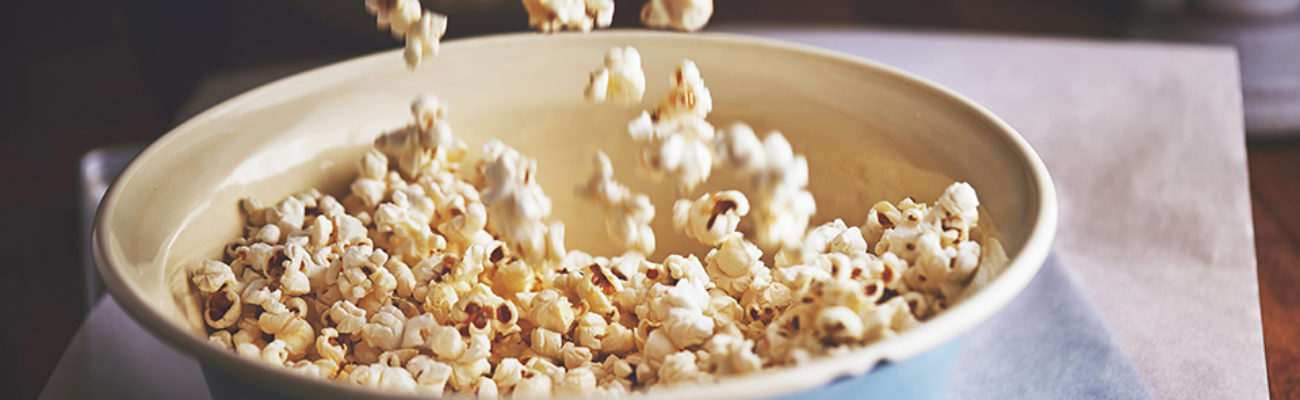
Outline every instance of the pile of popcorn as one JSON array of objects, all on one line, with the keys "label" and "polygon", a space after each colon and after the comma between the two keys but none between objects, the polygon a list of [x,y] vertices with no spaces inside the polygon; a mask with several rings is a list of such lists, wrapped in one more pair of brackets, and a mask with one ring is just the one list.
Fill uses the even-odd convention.
[{"label": "pile of popcorn", "polygon": [[[223,259],[203,261],[190,275],[203,300],[203,316],[211,343],[242,356],[320,378],[415,395],[472,394],[480,397],[574,395],[609,397],[690,384],[796,364],[895,336],[958,300],[981,263],[981,247],[970,234],[978,223],[978,200],[971,185],[955,182],[931,205],[908,200],[875,203],[862,226],[850,226],[840,219],[807,229],[816,204],[808,190],[808,162],[776,131],[761,139],[743,123],[717,131],[705,120],[713,104],[696,65],[686,60],[674,73],[668,98],[629,124],[629,136],[639,149],[641,172],[672,184],[682,198],[672,205],[672,225],[681,233],[713,248],[702,257],[677,253],[652,261],[656,237],[649,225],[656,212],[648,198],[614,179],[611,159],[598,152],[590,179],[576,187],[579,194],[605,212],[609,238],[626,253],[609,259],[566,248],[564,224],[550,219],[552,203],[537,182],[537,162],[496,139],[485,144],[477,159],[470,159],[466,144],[453,135],[444,104],[429,94],[413,101],[411,124],[379,136],[357,163],[358,175],[342,199],[310,189],[269,205],[245,198],[246,234],[225,247]],[[640,98],[645,86],[635,48],[612,49],[602,73],[592,74],[598,98],[629,103]],[[752,179],[754,202],[738,189],[690,195],[716,168]],[[752,213],[752,236],[739,226]]]}]

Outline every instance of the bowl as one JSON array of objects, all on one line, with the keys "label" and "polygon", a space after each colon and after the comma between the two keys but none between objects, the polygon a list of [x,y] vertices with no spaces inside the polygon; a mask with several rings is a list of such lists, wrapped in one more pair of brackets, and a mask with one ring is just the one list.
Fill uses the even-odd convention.
[{"label": "bowl", "polygon": [[[537,178],[556,204],[552,217],[567,222],[569,247],[612,255],[600,217],[592,217],[572,189],[589,175],[594,150],[603,148],[615,162],[615,176],[651,196],[658,209],[653,226],[661,238],[654,260],[672,251],[701,253],[702,247],[670,233],[670,186],[635,180],[633,150],[626,136],[626,123],[667,94],[671,70],[685,58],[696,62],[713,95],[714,111],[708,119],[718,127],[745,120],[761,135],[779,129],[810,162],[810,188],[818,202],[815,224],[839,217],[853,225],[861,225],[872,203],[906,197],[931,202],[953,181],[969,181],[981,195],[981,225],[1000,240],[1009,260],[993,280],[949,309],[901,335],[838,356],[815,359],[795,368],[772,370],[687,389],[656,391],[652,397],[745,398],[834,394],[838,389],[870,394],[914,388],[922,398],[942,394],[960,336],[1006,304],[1028,283],[1047,256],[1057,220],[1056,200],[1050,177],[1034,151],[1014,129],[979,105],[934,83],[877,62],[805,46],[741,36],[616,30],[589,34],[508,34],[447,42],[438,57],[412,73],[405,70],[399,50],[377,53],[291,76],[239,95],[196,116],[159,138],[127,166],[104,197],[94,224],[94,254],[108,290],[129,315],[164,342],[199,360],[215,397],[243,397],[258,394],[308,398],[403,397],[296,375],[288,370],[243,359],[206,343],[196,295],[191,291],[185,272],[203,259],[219,257],[224,244],[240,235],[243,222],[237,200],[249,194],[270,202],[311,187],[337,195],[345,192],[357,159],[379,133],[407,123],[411,99],[429,91],[449,105],[448,117],[454,131],[474,149],[493,136],[539,160]],[[647,76],[646,101],[633,107],[585,102],[581,94],[590,70],[598,67],[607,48],[628,45],[639,48]],[[738,179],[718,170],[706,189],[732,186]]]}]

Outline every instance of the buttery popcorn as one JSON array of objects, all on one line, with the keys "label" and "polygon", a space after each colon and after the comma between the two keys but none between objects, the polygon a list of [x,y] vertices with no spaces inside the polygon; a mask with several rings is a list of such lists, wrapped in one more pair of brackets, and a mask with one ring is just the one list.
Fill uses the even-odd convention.
[{"label": "buttery popcorn", "polygon": [[376,17],[378,28],[383,29],[388,28],[397,39],[405,38],[406,46],[403,55],[408,68],[413,70],[425,58],[437,55],[440,41],[446,31],[447,19],[445,15],[427,11],[422,11],[419,0],[366,0],[365,5],[368,12]]},{"label": "buttery popcorn", "polygon": [[[358,173],[342,200],[310,189],[266,206],[253,197],[240,201],[247,225],[243,235],[224,249],[221,260],[205,260],[190,271],[190,282],[201,297],[208,342],[240,356],[285,367],[303,375],[401,393],[523,398],[556,395],[613,397],[789,366],[893,337],[943,311],[993,276],[992,264],[1007,262],[994,238],[988,252],[978,240],[979,200],[969,183],[953,183],[931,205],[911,198],[872,205],[862,226],[852,226],[839,219],[809,227],[816,206],[808,189],[808,162],[777,132],[760,139],[747,125],[737,123],[716,133],[705,119],[713,104],[693,62],[678,67],[667,99],[629,125],[629,134],[640,147],[642,166],[654,176],[670,178],[679,195],[670,216],[676,231],[709,247],[705,256],[669,254],[657,262],[646,257],[654,251],[655,235],[650,226],[656,210],[647,197],[613,179],[612,161],[601,151],[594,156],[594,171],[576,192],[605,211],[607,234],[624,253],[611,259],[565,248],[563,223],[549,220],[552,203],[537,182],[537,163],[499,140],[488,141],[471,165],[465,143],[453,136],[444,105],[431,95],[412,102],[412,123],[381,135],[356,163]],[[753,191],[725,190],[686,197],[717,166],[750,180]],[[410,27],[408,6],[389,3],[385,23]]]},{"label": "buttery popcorn", "polygon": [[685,195],[708,179],[715,161],[713,152],[715,128],[704,119],[712,109],[711,95],[705,85],[695,64],[687,59],[675,70],[669,95],[653,110],[645,112],[628,124],[629,136],[640,149],[640,167],[654,181],[670,179],[676,183],[678,195]]},{"label": "buttery popcorn", "polygon": [[725,237],[734,232],[742,217],[749,213],[749,204],[743,193],[733,190],[719,192],[706,194],[695,200],[678,200],[673,207],[673,224],[675,228],[684,232],[687,236],[695,239],[707,245],[715,246],[721,243]]},{"label": "buttery popcorn", "polygon": [[640,17],[643,24],[650,27],[671,29],[692,32],[702,29],[708,22],[713,12],[713,0],[649,0],[642,8]]},{"label": "buttery popcorn", "polygon": [[588,85],[584,92],[586,99],[593,101],[613,101],[625,104],[633,104],[641,101],[645,91],[645,77],[642,69],[640,55],[633,46],[611,48],[605,55],[603,67],[591,73]]},{"label": "buttery popcorn", "polygon": [[591,31],[593,27],[604,28],[609,26],[612,21],[614,10],[614,0],[521,0],[529,16],[529,26],[542,33],[553,33],[565,30],[573,30],[585,32]]},{"label": "buttery popcorn", "polygon": [[597,152],[594,162],[595,169],[585,186],[579,187],[579,195],[600,205],[606,214],[606,228],[610,238],[620,249],[636,251],[645,255],[651,254],[655,246],[654,232],[649,225],[654,216],[654,208],[647,195],[631,192],[625,185],[613,180],[613,170],[611,162],[604,152]]}]

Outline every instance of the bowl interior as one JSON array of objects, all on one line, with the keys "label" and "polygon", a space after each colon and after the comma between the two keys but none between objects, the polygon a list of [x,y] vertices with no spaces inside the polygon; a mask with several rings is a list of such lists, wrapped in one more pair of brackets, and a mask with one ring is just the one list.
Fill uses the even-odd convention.
[{"label": "bowl interior", "polygon": [[[1012,262],[1034,235],[1042,235],[1043,168],[1010,128],[962,99],[891,69],[817,51],[727,36],[614,31],[587,35],[508,35],[447,43],[438,58],[409,74],[395,51],[382,53],[299,74],[239,96],[192,119],[153,144],[119,178],[100,211],[95,239],[110,289],[132,313],[165,338],[204,357],[223,357],[200,341],[201,321],[185,273],[203,259],[219,256],[222,246],[239,235],[243,223],[237,200],[251,194],[270,204],[292,193],[314,187],[340,197],[354,175],[356,160],[376,135],[409,121],[408,105],[415,95],[431,91],[449,105],[449,118],[456,135],[468,141],[473,155],[486,139],[496,137],[538,160],[538,179],[555,203],[553,217],[567,223],[568,246],[603,255],[615,254],[605,238],[602,215],[576,197],[573,190],[589,175],[594,151],[603,148],[615,162],[616,178],[651,196],[658,208],[654,225],[660,243],[653,260],[672,252],[692,252],[702,257],[704,249],[671,230],[672,185],[648,182],[635,174],[636,158],[626,133],[626,123],[666,95],[672,69],[685,58],[695,61],[712,93],[715,108],[709,119],[720,128],[740,120],[751,124],[760,135],[779,129],[809,161],[811,188],[818,202],[815,224],[842,217],[849,225],[861,225],[871,204],[881,200],[897,201],[907,196],[930,203],[953,181],[969,181],[981,195],[983,225],[993,224]],[[605,50],[616,45],[635,45],[642,55],[648,86],[644,103],[634,107],[584,102],[582,93],[589,71],[600,65]],[[748,187],[729,171],[717,170],[705,189]]]}]

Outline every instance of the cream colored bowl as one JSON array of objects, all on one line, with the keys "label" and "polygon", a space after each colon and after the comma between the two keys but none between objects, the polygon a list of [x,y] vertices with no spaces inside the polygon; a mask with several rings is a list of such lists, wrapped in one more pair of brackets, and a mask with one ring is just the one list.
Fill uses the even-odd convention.
[{"label": "cream colored bowl", "polygon": [[[356,159],[379,132],[407,123],[409,103],[417,93],[433,92],[448,104],[453,131],[475,148],[494,136],[539,160],[538,179],[556,203],[555,217],[568,223],[568,247],[610,254],[601,219],[574,196],[573,188],[587,177],[595,149],[605,149],[616,162],[616,176],[653,195],[659,209],[654,223],[661,240],[656,260],[671,251],[701,251],[675,235],[669,225],[670,187],[637,180],[625,123],[666,94],[671,69],[684,58],[695,60],[712,92],[716,111],[709,118],[718,127],[745,120],[761,134],[778,129],[809,159],[811,188],[818,202],[817,224],[838,217],[860,226],[869,207],[878,200],[897,201],[908,195],[930,203],[954,180],[969,181],[983,200],[981,225],[994,224],[1011,261],[999,277],[975,295],[907,333],[842,356],[816,360],[803,366],[733,379],[691,390],[690,398],[754,398],[806,391],[841,376],[865,373],[880,360],[904,360],[957,337],[1000,309],[1027,284],[1047,255],[1057,219],[1055,192],[1045,167],[1019,134],[987,110],[948,90],[897,69],[866,60],[804,46],[730,35],[616,31],[581,35],[516,34],[455,41],[445,45],[440,56],[410,74],[394,50],[311,70],[252,90],[208,110],[159,138],[128,166],[105,196],[97,217],[93,241],[99,268],[110,292],[127,312],[162,340],[198,359],[205,368],[233,376],[235,380],[303,396],[342,398],[376,394],[365,389],[301,377],[286,370],[243,359],[206,343],[197,304],[186,283],[186,271],[203,259],[218,257],[224,244],[241,235],[242,218],[236,200],[249,194],[271,202],[312,186],[339,195],[354,172]],[[640,108],[586,103],[581,96],[590,69],[597,67],[608,47],[634,45],[641,51],[648,82],[646,100]],[[711,188],[738,182],[728,171],[716,171]],[[683,393],[661,392],[664,397],[681,397]]]}]

